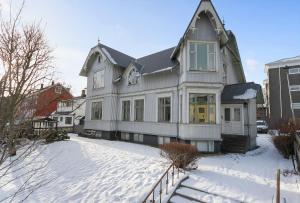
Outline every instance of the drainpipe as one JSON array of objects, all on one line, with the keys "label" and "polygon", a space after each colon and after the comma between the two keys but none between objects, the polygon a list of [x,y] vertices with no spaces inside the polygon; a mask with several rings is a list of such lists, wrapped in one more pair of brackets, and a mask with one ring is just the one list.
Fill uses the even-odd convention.
[{"label": "drainpipe", "polygon": [[[182,106],[182,100],[180,104],[179,84],[180,82],[180,66],[179,68],[179,73],[177,74],[178,76],[177,90],[177,94],[178,108],[178,118],[176,123],[177,133],[176,138],[178,142],[179,140],[179,129],[180,119],[181,121],[180,117],[182,117],[182,111],[183,113],[182,109],[183,111]],[[181,109],[181,115],[180,112],[180,107]],[[181,104],[181,108],[180,106]]]},{"label": "drainpipe", "polygon": [[247,110],[248,124],[248,142],[249,150],[251,145],[251,141],[250,138],[251,140],[250,135],[250,104],[249,106],[250,99],[248,99],[247,102]]}]

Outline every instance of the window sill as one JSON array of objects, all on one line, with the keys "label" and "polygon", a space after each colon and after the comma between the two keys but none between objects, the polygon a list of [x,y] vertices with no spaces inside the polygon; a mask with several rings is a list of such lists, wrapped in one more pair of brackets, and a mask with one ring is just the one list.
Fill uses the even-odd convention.
[{"label": "window sill", "polygon": [[218,71],[216,70],[190,70],[189,68],[188,72],[199,73],[215,73]]}]

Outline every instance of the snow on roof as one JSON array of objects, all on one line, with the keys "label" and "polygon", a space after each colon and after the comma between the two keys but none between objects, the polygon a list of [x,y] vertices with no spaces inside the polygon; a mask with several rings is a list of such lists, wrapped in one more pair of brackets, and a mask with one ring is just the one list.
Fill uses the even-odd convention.
[{"label": "snow on roof", "polygon": [[171,70],[175,67],[168,67],[163,69],[157,70],[149,73],[145,73],[142,75],[147,75],[154,74],[167,71],[170,70]]},{"label": "snow on roof", "polygon": [[244,94],[236,96],[234,96],[234,99],[239,99],[244,100],[256,98],[257,92],[256,90],[252,89],[247,89],[245,93],[244,91]]}]

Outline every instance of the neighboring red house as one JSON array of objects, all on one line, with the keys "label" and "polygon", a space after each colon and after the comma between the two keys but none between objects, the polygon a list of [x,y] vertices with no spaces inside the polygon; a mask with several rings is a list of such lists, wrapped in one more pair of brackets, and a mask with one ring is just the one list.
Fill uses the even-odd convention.
[{"label": "neighboring red house", "polygon": [[37,117],[46,117],[50,116],[53,112],[57,110],[57,105],[59,101],[63,100],[72,99],[73,97],[69,90],[60,84],[56,84],[52,83],[52,85],[47,87],[43,88],[34,94],[37,94],[35,111],[34,116]]}]

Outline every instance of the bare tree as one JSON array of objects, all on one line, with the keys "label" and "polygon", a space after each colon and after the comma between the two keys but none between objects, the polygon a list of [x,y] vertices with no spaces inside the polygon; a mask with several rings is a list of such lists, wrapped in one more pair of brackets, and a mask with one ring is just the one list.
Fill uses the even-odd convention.
[{"label": "bare tree", "polygon": [[[21,19],[21,15],[24,5],[24,0],[22,5],[14,17],[11,13],[8,19],[1,18],[0,27],[0,119],[0,179],[17,170],[28,165],[20,164],[24,159],[30,156],[37,146],[37,142],[33,141],[25,145],[21,145],[22,149],[20,153],[11,161],[7,163],[7,158],[16,155],[19,139],[27,135],[26,131],[29,125],[27,125],[34,115],[34,93],[43,83],[50,82],[53,75],[52,59],[52,51],[48,45],[43,31],[39,23],[27,24],[22,24]],[[23,193],[28,188],[32,188],[29,190],[31,194],[33,189],[42,186],[46,182],[37,182],[29,187],[25,185],[30,182],[32,176],[36,174],[37,170],[46,167],[47,163],[43,163],[26,174],[20,174],[27,177],[24,183],[15,193],[8,196],[0,201],[13,200],[19,193]],[[29,164],[35,163],[33,159]]]}]

